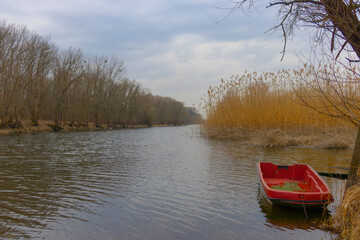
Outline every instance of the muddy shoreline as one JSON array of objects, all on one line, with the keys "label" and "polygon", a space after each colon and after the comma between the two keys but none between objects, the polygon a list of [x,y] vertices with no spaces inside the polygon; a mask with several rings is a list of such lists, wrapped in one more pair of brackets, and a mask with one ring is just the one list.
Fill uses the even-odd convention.
[{"label": "muddy shoreline", "polygon": [[211,139],[238,141],[243,141],[248,143],[254,145],[266,148],[298,147],[312,147],[324,149],[351,149],[354,147],[357,131],[355,127],[342,126],[336,127],[321,128],[309,127],[305,128],[301,127],[297,128],[281,129],[277,128],[273,129],[245,128],[210,128],[205,125],[201,127],[201,134],[205,137]]},{"label": "muddy shoreline", "polygon": [[[121,126],[123,125],[109,126],[105,125],[97,126],[93,123],[89,123],[88,125],[80,125],[67,123],[67,124],[62,125],[62,129],[58,131],[54,131],[53,127],[54,125],[54,121],[48,121],[40,120],[37,126],[33,126],[30,121],[24,121],[21,128],[6,128],[0,129],[0,135],[26,134],[30,134],[46,132],[71,132],[94,131],[104,130],[123,129],[146,128],[150,127],[146,125],[131,125]],[[172,126],[174,125],[159,124],[150,126],[151,127],[161,127]]]}]

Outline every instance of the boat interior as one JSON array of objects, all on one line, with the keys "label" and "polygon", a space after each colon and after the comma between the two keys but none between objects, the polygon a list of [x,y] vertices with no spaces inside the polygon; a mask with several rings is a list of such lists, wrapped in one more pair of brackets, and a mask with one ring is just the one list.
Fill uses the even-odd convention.
[{"label": "boat interior", "polygon": [[326,186],[322,182],[318,175],[309,167],[305,165],[296,164],[289,166],[285,166],[277,165],[270,163],[261,163],[260,168],[261,168],[262,176],[266,184],[271,188],[275,190],[285,191],[300,192],[319,192],[326,191]]}]

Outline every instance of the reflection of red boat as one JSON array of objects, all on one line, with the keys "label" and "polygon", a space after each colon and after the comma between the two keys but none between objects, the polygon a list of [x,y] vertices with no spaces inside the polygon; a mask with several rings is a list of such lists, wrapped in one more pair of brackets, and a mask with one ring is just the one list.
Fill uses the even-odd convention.
[{"label": "reflection of red boat", "polygon": [[296,164],[288,166],[280,165],[269,163],[259,162],[257,166],[258,175],[260,180],[261,187],[260,187],[263,194],[268,201],[273,204],[286,205],[297,207],[321,207],[325,206],[333,201],[332,196],[328,187],[318,174],[308,165]]}]

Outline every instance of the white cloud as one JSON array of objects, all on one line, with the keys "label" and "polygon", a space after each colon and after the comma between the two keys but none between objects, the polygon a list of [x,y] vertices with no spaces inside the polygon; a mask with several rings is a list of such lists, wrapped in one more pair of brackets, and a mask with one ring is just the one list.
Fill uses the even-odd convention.
[{"label": "white cloud", "polygon": [[149,49],[139,52],[148,52],[149,56],[143,58],[139,58],[135,61],[127,62],[129,74],[137,79],[152,90],[156,94],[173,96],[189,105],[193,104],[198,105],[201,97],[205,94],[210,85],[216,85],[220,83],[221,78],[228,78],[233,75],[242,73],[246,70],[265,71],[276,71],[283,68],[295,68],[298,62],[298,58],[294,52],[306,49],[306,45],[296,42],[297,49],[288,49],[283,62],[280,62],[283,44],[280,40],[274,39],[254,39],[234,41],[210,41],[199,35],[190,35],[186,34],[177,36],[167,43],[154,43],[150,48],[157,49],[152,54]]},{"label": "white cloud", "polygon": [[280,62],[283,43],[274,36],[266,39],[263,33],[272,26],[275,15],[273,9],[265,10],[264,4],[260,4],[259,8],[262,13],[254,11],[252,17],[245,16],[240,12],[236,12],[225,20],[217,24],[214,23],[220,20],[228,13],[212,7],[225,2],[221,0],[154,0],[150,1],[130,0],[105,0],[101,1],[89,0],[61,0],[34,0],[30,1],[22,0],[0,0],[0,14],[11,22],[25,25],[30,29],[42,35],[51,35],[54,42],[62,48],[70,46],[79,47],[86,53],[100,55],[116,55],[126,63],[128,70],[128,77],[140,82],[155,94],[173,97],[184,102],[188,105],[197,104],[210,85],[217,85],[222,78],[228,78],[232,75],[244,72],[245,70],[272,71],[282,68],[287,68],[295,66],[298,60],[294,52],[308,48],[308,41],[303,41],[297,37],[293,43],[288,43],[288,50],[283,62]]}]

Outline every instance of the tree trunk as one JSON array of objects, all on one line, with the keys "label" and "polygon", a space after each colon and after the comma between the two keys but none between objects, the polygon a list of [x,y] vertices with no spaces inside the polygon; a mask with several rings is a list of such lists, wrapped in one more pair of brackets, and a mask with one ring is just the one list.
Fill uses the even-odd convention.
[{"label": "tree trunk", "polygon": [[[341,0],[322,0],[322,3],[330,19],[333,23],[340,31],[346,40],[351,46],[360,60],[360,22],[356,14],[350,6],[345,4],[345,2]],[[359,178],[358,176],[358,172],[360,165],[360,127],[359,127],[355,145],[351,162],[346,186],[346,190],[353,185],[358,183]]]},{"label": "tree trunk", "polygon": [[348,176],[347,180],[346,189],[347,189],[358,182],[359,179],[358,172],[360,164],[360,127],[359,127],[357,136],[355,144],[351,162]]}]

